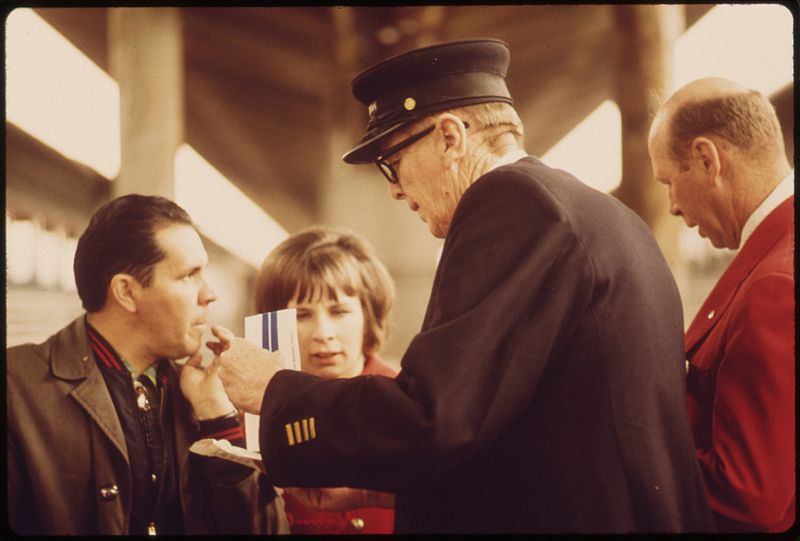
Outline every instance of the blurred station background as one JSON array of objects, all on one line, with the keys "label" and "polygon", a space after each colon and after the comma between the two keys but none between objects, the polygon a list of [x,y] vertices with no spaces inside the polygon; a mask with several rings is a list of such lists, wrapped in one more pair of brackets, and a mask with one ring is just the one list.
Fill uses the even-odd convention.
[{"label": "blurred station background", "polygon": [[653,180],[646,144],[650,118],[662,99],[677,87],[703,76],[723,76],[764,92],[773,101],[783,127],[789,159],[793,165],[793,13],[781,4],[608,5],[342,7],[130,8],[16,8],[6,17],[6,346],[41,341],[82,312],[71,270],[76,241],[94,210],[113,197],[133,192],[172,197],[195,218],[210,254],[208,278],[220,299],[211,306],[211,319],[243,334],[243,318],[253,312],[253,277],[264,256],[288,234],[313,223],[353,228],[371,241],[397,283],[398,296],[384,358],[395,365],[420,327],[442,244],[404,204],[390,199],[385,180],[373,166],[345,166],[339,158],[362,135],[367,113],[349,93],[352,76],[376,61],[415,47],[454,39],[494,37],[511,44],[508,84],[526,128],[526,149],[552,166],[568,170],[589,185],[617,197],[640,214],[654,233],[680,285],[687,325],[734,252],[715,249],[668,212],[667,189]]}]

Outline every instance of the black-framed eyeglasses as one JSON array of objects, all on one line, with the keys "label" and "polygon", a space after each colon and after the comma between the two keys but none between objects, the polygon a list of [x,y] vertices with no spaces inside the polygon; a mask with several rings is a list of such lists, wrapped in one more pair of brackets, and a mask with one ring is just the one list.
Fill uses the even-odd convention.
[{"label": "black-framed eyeglasses", "polygon": [[[387,159],[391,156],[408,147],[433,131],[436,125],[432,125],[427,128],[417,133],[412,135],[389,148],[379,156],[375,158],[374,162],[378,168],[391,184],[395,184],[399,182],[397,174],[393,166]],[[468,123],[464,122],[465,129],[469,127]]]}]

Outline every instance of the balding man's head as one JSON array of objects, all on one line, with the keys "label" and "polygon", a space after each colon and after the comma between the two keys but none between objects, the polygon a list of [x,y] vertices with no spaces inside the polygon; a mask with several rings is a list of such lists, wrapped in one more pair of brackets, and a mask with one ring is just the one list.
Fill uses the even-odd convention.
[{"label": "balding man's head", "polygon": [[710,99],[720,98],[736,94],[748,93],[749,89],[735,82],[726,79],[715,77],[694,80],[679,89],[664,103],[664,108],[674,108],[693,101],[698,102]]},{"label": "balding man's head", "polygon": [[692,82],[675,92],[664,104],[653,121],[648,144],[655,180],[669,187],[670,213],[683,217],[689,227],[697,225],[700,234],[709,238],[714,246],[734,249],[739,246],[741,230],[747,218],[789,171],[780,126],[773,106],[762,94],[725,79],[708,78]]},{"label": "balding man's head", "polygon": [[760,162],[782,158],[785,154],[782,132],[774,108],[767,98],[758,91],[748,89],[732,81],[714,77],[694,81],[679,89],[665,102],[653,123],[653,131],[664,130],[672,156],[679,161],[684,160],[692,142],[697,137],[706,136],[723,145],[732,145],[748,160]]}]

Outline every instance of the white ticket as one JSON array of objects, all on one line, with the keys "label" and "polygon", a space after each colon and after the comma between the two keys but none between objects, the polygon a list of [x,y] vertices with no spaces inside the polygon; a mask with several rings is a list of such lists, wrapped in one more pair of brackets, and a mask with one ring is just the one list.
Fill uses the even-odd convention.
[{"label": "white ticket", "polygon": [[[281,310],[252,315],[245,317],[245,339],[250,341],[267,350],[280,352],[284,368],[296,370],[301,370],[299,348],[297,334],[296,309],[289,308]],[[245,412],[245,431],[246,447],[248,451],[259,452],[259,416]]]}]

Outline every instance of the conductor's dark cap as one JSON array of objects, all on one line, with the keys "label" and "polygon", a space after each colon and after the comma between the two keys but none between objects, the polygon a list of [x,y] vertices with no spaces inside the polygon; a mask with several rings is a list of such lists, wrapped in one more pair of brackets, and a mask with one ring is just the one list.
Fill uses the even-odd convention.
[{"label": "conductor's dark cap", "polygon": [[449,42],[417,49],[389,58],[362,71],[352,80],[352,91],[355,97],[368,108],[369,117],[366,132],[357,145],[343,156],[344,161],[351,164],[370,163],[380,154],[380,139],[401,127],[433,113],[463,106],[489,102],[513,103],[505,82],[510,57],[509,47],[505,42],[493,39],[473,39]]}]

